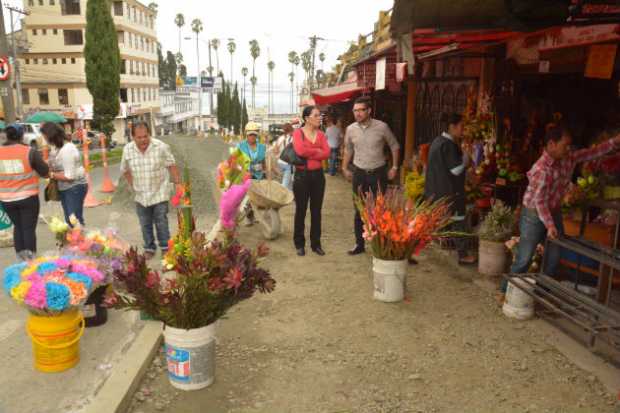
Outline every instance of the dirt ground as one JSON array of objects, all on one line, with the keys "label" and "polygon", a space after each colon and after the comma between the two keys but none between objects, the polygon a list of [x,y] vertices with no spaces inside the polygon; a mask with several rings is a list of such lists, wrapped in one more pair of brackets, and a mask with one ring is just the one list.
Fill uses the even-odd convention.
[{"label": "dirt ground", "polygon": [[[409,267],[407,299],[402,303],[388,304],[372,300],[371,256],[348,257],[345,252],[353,244],[350,188],[340,177],[327,177],[327,190],[323,212],[323,246],[328,255],[320,257],[312,253],[302,258],[295,256],[292,240],[293,205],[281,210],[284,232],[280,238],[270,243],[271,252],[265,263],[278,282],[275,293],[255,297],[233,308],[219,324],[216,382],[207,389],[191,392],[180,392],[168,385],[163,352],[153,362],[134,397],[129,413],[173,412],[177,413],[210,412],[614,412],[618,412],[617,395],[610,395],[595,377],[578,368],[551,346],[531,323],[509,320],[503,316],[493,297],[471,283],[471,273],[459,269],[441,253],[430,251],[420,256],[420,265]],[[252,246],[262,241],[258,227],[240,229],[241,241]],[[190,151],[194,159],[200,159],[200,153]],[[198,169],[203,179],[208,171]],[[210,144],[201,149],[208,152]]]}]

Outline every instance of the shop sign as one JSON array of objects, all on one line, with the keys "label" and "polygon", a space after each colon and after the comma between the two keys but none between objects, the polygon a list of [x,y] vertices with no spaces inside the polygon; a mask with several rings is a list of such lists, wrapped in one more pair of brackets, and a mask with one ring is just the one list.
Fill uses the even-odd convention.
[{"label": "shop sign", "polygon": [[10,73],[10,66],[9,59],[7,56],[3,56],[1,57],[0,58],[0,81],[4,81],[8,80]]},{"label": "shop sign", "polygon": [[588,78],[607,79],[611,79],[613,72],[617,50],[617,44],[607,44],[603,45],[594,45],[590,46],[584,75]]},{"label": "shop sign", "polygon": [[386,58],[384,57],[377,60],[376,63],[376,69],[375,90],[384,90],[386,83]]},{"label": "shop sign", "polygon": [[74,119],[75,117],[75,113],[72,111],[65,111],[63,112],[62,113],[63,117],[65,117],[67,119]]},{"label": "shop sign", "polygon": [[589,45],[595,43],[599,43],[620,40],[620,32],[618,31],[620,25],[614,24],[597,24],[599,25],[581,26],[563,27],[559,29],[551,31],[541,39],[539,46],[539,50],[545,50]]}]

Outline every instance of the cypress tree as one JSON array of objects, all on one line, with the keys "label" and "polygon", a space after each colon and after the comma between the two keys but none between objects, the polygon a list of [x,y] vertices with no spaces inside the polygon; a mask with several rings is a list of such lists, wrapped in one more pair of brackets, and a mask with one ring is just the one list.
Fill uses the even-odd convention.
[{"label": "cypress tree", "polygon": [[244,97],[242,107],[241,127],[241,129],[243,133],[244,129],[248,122],[248,114],[247,110],[246,101]]},{"label": "cypress tree", "polygon": [[158,68],[159,82],[159,86],[162,88],[166,88],[168,83],[167,78],[167,66],[162,53],[161,44],[158,43],[157,49],[158,57]]},{"label": "cypress tree", "polygon": [[233,110],[234,110],[232,102],[231,89],[230,84],[225,84],[224,88],[225,90],[225,95],[224,99],[225,103],[225,113],[226,127],[230,130],[233,124]]},{"label": "cypress tree", "polygon": [[176,90],[176,84],[177,66],[176,57],[171,51],[167,51],[166,62],[167,84],[168,82],[167,89],[170,90]]},{"label": "cypress tree", "polygon": [[241,112],[241,107],[239,99],[238,87],[235,82],[235,87],[232,96],[231,108],[232,106],[231,115],[231,119],[232,127],[234,131],[234,134],[238,135],[240,130],[240,126],[241,118],[240,120]]},{"label": "cypress tree", "polygon": [[114,131],[113,121],[120,111],[120,67],[121,61],[116,30],[111,13],[110,0],[88,0],[86,14],[86,27],[84,52],[85,58],[85,70],[87,87],[93,99],[93,125],[109,137]]}]

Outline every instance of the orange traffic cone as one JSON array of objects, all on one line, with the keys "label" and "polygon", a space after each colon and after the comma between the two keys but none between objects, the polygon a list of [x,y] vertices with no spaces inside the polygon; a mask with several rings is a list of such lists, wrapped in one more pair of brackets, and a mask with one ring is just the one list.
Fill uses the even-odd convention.
[{"label": "orange traffic cone", "polygon": [[91,177],[89,172],[90,166],[88,147],[89,143],[87,138],[82,140],[83,145],[84,161],[84,166],[85,172],[88,188],[86,197],[84,202],[84,206],[89,208],[97,207],[103,203],[94,197],[92,188],[93,188]]},{"label": "orange traffic cone", "polygon": [[103,169],[104,167],[103,173],[104,173],[102,186],[100,192],[106,193],[110,193],[114,192],[116,188],[111,179],[109,175],[109,171],[107,159],[107,152],[105,142],[105,136],[102,132],[100,135],[100,142],[102,151]]},{"label": "orange traffic cone", "polygon": [[43,158],[45,162],[48,162],[49,158],[49,148],[46,144],[42,149]]}]

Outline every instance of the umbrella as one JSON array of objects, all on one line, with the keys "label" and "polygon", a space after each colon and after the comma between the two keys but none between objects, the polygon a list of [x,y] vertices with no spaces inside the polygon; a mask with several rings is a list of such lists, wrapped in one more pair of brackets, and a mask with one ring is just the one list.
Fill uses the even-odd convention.
[{"label": "umbrella", "polygon": [[31,116],[26,119],[26,123],[41,123],[48,122],[59,123],[63,123],[67,122],[63,116],[58,114],[54,112],[48,112],[44,111],[42,112],[38,112]]}]

